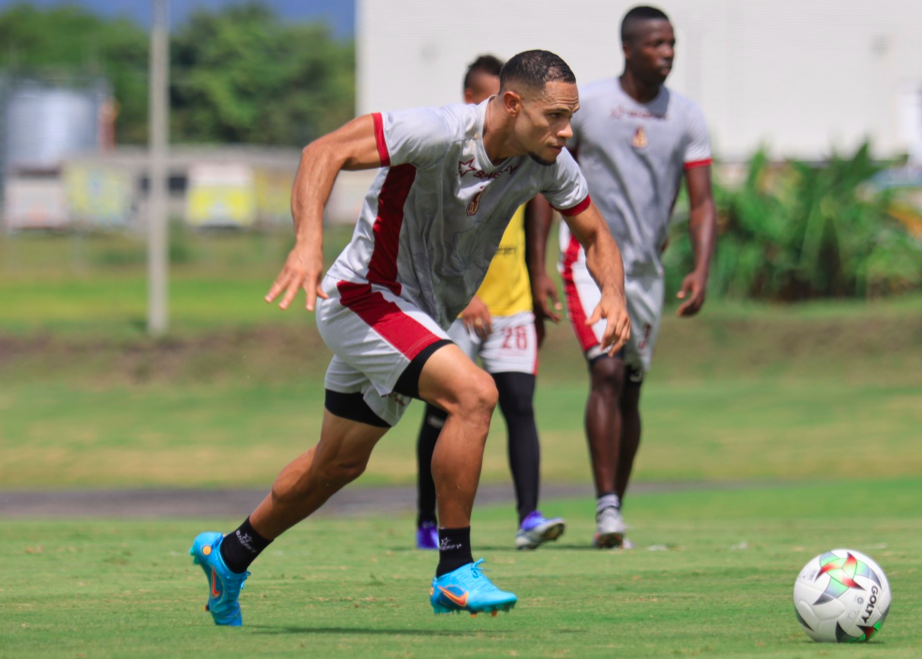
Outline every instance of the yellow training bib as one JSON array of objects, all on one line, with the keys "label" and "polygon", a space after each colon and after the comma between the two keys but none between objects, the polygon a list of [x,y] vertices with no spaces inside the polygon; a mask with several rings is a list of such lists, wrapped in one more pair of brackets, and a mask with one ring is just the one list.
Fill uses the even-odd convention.
[{"label": "yellow training bib", "polygon": [[519,207],[510,222],[478,292],[477,296],[485,303],[491,316],[510,316],[518,313],[533,311],[533,306],[530,285],[525,258],[525,205]]}]

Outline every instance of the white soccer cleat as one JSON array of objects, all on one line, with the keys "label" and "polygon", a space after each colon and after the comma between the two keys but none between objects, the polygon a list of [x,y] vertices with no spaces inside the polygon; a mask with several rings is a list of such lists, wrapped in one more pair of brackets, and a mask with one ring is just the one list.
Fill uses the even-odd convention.
[{"label": "white soccer cleat", "polygon": [[627,527],[623,521],[620,511],[616,508],[612,507],[608,507],[597,514],[597,530],[594,539],[594,545],[599,548],[618,548],[623,546],[625,539],[625,534]]},{"label": "white soccer cleat", "polygon": [[535,549],[545,542],[557,540],[565,532],[565,521],[558,517],[547,519],[538,511],[532,511],[522,522],[515,538],[515,547],[520,550],[531,550]]}]

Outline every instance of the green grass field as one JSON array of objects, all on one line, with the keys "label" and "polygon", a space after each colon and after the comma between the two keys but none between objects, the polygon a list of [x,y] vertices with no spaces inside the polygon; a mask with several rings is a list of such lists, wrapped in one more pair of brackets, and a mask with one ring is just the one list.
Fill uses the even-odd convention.
[{"label": "green grass field", "polygon": [[[184,657],[210,655],[293,657],[751,657],[914,658],[922,654],[922,556],[922,524],[918,515],[922,484],[918,478],[735,491],[636,496],[629,509],[639,548],[629,552],[603,552],[587,548],[593,530],[592,501],[559,501],[553,507],[571,521],[567,534],[555,545],[528,554],[511,550],[512,522],[508,507],[480,509],[475,516],[473,538],[477,554],[486,558],[492,580],[518,594],[521,603],[512,613],[498,617],[434,616],[426,600],[435,556],[410,549],[412,519],[372,518],[308,521],[272,545],[256,565],[243,595],[244,629],[215,628],[202,608],[208,585],[186,552],[194,533],[207,528],[229,528],[231,520],[116,522],[101,520],[7,521],[0,525],[0,555],[4,567],[0,590],[0,645],[3,657]],[[875,641],[861,647],[816,645],[798,628],[790,598],[795,576],[811,556],[841,545],[872,555],[887,572],[893,591],[892,613]]]},{"label": "green grass field", "polygon": [[[245,629],[215,629],[201,609],[207,585],[185,552],[194,534],[206,528],[230,529],[240,520],[144,521],[0,519],[0,657],[181,657],[210,654],[317,657],[794,657],[905,658],[922,656],[922,523],[918,514],[922,491],[922,297],[912,296],[879,302],[843,301],[784,307],[711,301],[693,322],[667,317],[643,396],[644,438],[635,480],[694,482],[704,490],[631,496],[626,512],[638,550],[612,553],[587,549],[593,530],[592,501],[543,501],[545,511],[568,518],[568,532],[558,544],[528,555],[511,551],[513,513],[510,505],[475,511],[474,541],[499,585],[517,591],[522,603],[511,615],[496,617],[434,617],[425,600],[434,557],[411,550],[411,517],[318,518],[296,528],[265,552],[245,593]],[[284,462],[316,442],[328,352],[303,309],[280,312],[261,301],[287,249],[285,236],[202,235],[180,232],[174,237],[171,282],[172,333],[159,341],[144,337],[145,282],[142,242],[125,236],[0,236],[0,490],[111,487],[267,487]],[[892,613],[879,637],[866,646],[816,646],[798,629],[790,599],[794,577],[811,556],[840,545],[867,552],[885,568],[895,593]],[[546,482],[589,482],[589,471],[581,418],[587,388],[585,366],[567,326],[552,328],[543,352],[536,403]],[[415,476],[414,442],[421,412],[419,404],[378,446],[366,475],[356,485],[413,483]],[[497,416],[488,442],[483,481],[509,481],[503,421]],[[348,229],[332,229],[326,246],[328,264],[348,236]],[[742,489],[707,490],[709,482],[746,484]]]}]

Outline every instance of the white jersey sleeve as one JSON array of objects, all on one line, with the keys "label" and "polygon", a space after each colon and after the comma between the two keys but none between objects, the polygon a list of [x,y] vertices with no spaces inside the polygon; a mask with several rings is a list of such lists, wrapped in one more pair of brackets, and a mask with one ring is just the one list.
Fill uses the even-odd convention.
[{"label": "white jersey sleeve", "polygon": [[559,155],[555,164],[547,168],[547,174],[544,187],[541,191],[549,203],[563,215],[569,216],[575,215],[585,210],[590,204],[588,185],[579,167],[570,152],[565,149]]},{"label": "white jersey sleeve", "polygon": [[686,168],[697,166],[707,165],[711,164],[711,152],[708,131],[703,114],[698,106],[692,105],[687,115],[687,132],[684,156],[684,164]]},{"label": "white jersey sleeve", "polygon": [[383,167],[411,164],[419,168],[424,168],[438,162],[444,157],[455,137],[447,116],[443,115],[439,108],[419,108],[400,111],[393,111],[373,114],[376,140]]}]

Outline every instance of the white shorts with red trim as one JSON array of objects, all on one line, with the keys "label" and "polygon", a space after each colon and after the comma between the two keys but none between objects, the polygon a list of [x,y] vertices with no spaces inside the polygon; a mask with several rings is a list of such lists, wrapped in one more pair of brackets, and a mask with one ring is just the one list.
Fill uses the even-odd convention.
[{"label": "white shorts with red trim", "polygon": [[373,412],[392,427],[397,423],[411,400],[392,391],[398,379],[409,364],[425,347],[449,337],[433,319],[410,302],[394,294],[386,288],[366,283],[336,282],[327,277],[323,283],[323,290],[331,297],[326,300],[318,299],[316,319],[320,335],[334,354],[325,377],[325,388],[342,393],[362,393],[365,401]]},{"label": "white shorts with red trim", "polygon": [[459,318],[449,327],[448,334],[452,341],[474,362],[479,355],[485,371],[491,374],[510,372],[516,372],[536,375],[538,366],[538,344],[533,312],[524,312],[510,316],[492,316],[492,333],[483,341],[476,333],[468,330]]},{"label": "white shorts with red trim", "polygon": [[[601,298],[601,292],[586,267],[585,252],[575,237],[571,237],[569,245],[561,257],[560,268],[569,318],[574,332],[587,359],[591,361],[602,354],[600,343],[606,327],[606,320],[602,319],[590,327],[584,323],[593,313]],[[664,300],[664,280],[660,275],[637,276],[625,275],[625,292],[631,325],[631,337],[624,348],[624,361],[628,365],[646,372],[650,369],[654,348],[660,327]]]}]

